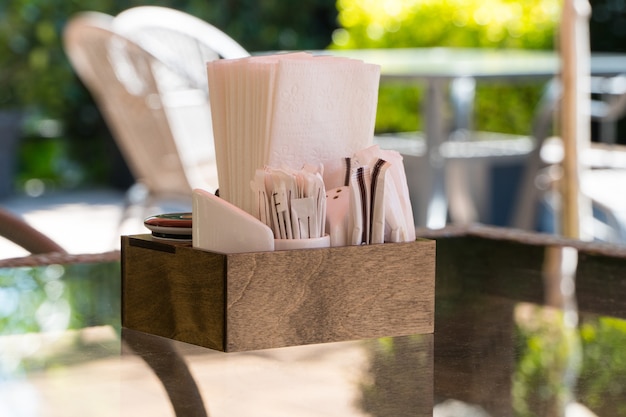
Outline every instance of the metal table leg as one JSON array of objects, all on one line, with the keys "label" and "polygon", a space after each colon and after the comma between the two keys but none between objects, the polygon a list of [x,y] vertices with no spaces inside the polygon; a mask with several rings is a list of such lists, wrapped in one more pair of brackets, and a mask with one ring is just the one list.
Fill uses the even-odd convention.
[{"label": "metal table leg", "polygon": [[427,142],[429,170],[427,181],[430,187],[428,194],[428,207],[426,213],[426,219],[416,219],[418,224],[425,224],[427,228],[435,229],[444,227],[446,223],[448,204],[445,189],[445,165],[440,148],[446,137],[444,121],[446,80],[440,79],[432,79],[427,86],[427,99],[424,104],[426,142]]}]

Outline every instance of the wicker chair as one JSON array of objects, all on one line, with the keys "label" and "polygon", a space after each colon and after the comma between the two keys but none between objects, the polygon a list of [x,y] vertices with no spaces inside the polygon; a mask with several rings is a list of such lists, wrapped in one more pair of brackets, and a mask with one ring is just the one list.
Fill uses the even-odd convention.
[{"label": "wicker chair", "polygon": [[[165,82],[176,85],[177,96],[168,93],[170,124],[174,131],[174,136],[178,143],[184,165],[191,166],[202,164],[202,159],[210,158],[214,162],[214,144],[209,102],[208,80],[206,69],[207,62],[219,59],[233,59],[245,57],[250,55],[245,49],[229,36],[214,26],[196,17],[181,11],[169,8],[156,6],[139,6],[122,11],[113,20],[114,31],[135,42],[159,60],[167,70],[160,72],[161,78],[159,82]],[[200,118],[204,124],[200,131],[197,126]],[[197,174],[199,170],[191,170],[186,174],[191,175]],[[217,179],[212,186],[210,191],[215,191],[217,184]],[[192,178],[191,183],[200,183]]]},{"label": "wicker chair", "polygon": [[114,30],[139,44],[162,62],[172,71],[184,79],[191,87],[200,89],[208,93],[208,83],[206,71],[206,63],[219,58],[231,59],[246,57],[250,55],[242,46],[222,31],[210,24],[196,17],[181,11],[164,7],[154,6],[138,6],[124,11],[117,15],[113,22]]},{"label": "wicker chair", "polygon": [[[65,50],[76,73],[91,93],[138,184],[147,190],[146,197],[140,200],[145,208],[159,199],[181,199],[191,207],[191,189],[196,187],[214,191],[217,187],[217,172],[214,154],[208,97],[182,77],[170,70],[167,65],[133,41],[114,31],[112,16],[95,12],[85,12],[71,18],[64,31],[64,42]],[[128,193],[127,210],[131,204],[131,193]],[[129,213],[125,209],[124,218]]]}]

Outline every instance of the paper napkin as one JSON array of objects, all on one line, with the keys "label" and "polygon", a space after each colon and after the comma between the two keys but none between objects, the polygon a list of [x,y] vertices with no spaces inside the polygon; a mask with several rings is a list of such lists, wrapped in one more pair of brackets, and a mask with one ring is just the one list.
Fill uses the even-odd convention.
[{"label": "paper napkin", "polygon": [[256,200],[250,185],[256,170],[268,166],[301,169],[305,163],[316,164],[323,161],[348,156],[372,144],[380,73],[379,66],[348,58],[316,56],[306,53],[295,53],[252,57],[233,60],[219,60],[208,63],[207,67],[219,182],[220,196],[231,203],[252,214],[256,212]]}]

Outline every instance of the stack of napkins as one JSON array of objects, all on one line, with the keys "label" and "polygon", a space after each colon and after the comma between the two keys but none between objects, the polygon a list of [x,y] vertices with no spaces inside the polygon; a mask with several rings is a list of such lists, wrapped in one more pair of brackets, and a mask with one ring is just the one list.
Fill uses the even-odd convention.
[{"label": "stack of napkins", "polygon": [[219,60],[208,63],[207,67],[219,182],[220,197],[251,214],[256,214],[257,204],[250,183],[258,169],[268,166],[300,170],[305,163],[312,164],[344,158],[372,145],[380,74],[379,66],[352,59],[327,56],[316,56],[306,53],[292,53],[275,55],[250,57],[234,60]]}]

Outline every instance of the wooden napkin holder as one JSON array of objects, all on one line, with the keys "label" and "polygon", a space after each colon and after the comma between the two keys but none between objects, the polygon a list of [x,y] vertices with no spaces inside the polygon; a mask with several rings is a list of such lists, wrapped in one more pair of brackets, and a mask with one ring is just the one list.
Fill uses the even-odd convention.
[{"label": "wooden napkin holder", "polygon": [[153,239],[151,235],[122,236],[122,325],[128,328],[222,351],[230,352],[339,341],[429,333],[434,332],[435,241],[420,239],[413,242],[317,249],[231,254],[222,254],[194,249],[190,245]]}]

